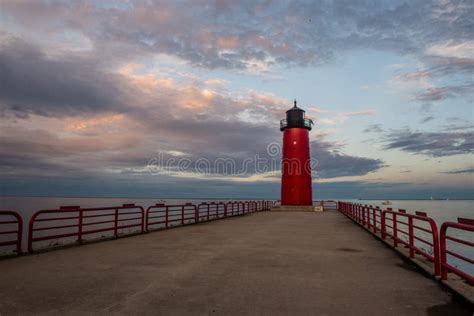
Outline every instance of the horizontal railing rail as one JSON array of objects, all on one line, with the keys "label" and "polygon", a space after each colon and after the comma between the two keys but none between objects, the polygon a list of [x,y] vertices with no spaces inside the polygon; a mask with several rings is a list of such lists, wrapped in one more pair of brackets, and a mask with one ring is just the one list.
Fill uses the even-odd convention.
[{"label": "horizontal railing rail", "polygon": [[[91,235],[95,235],[106,232],[112,233],[112,237],[119,237],[119,235],[125,235],[138,232],[144,233],[144,219],[145,213],[143,207],[132,204],[124,204],[121,206],[90,208],[82,208],[78,206],[64,206],[57,209],[51,209],[41,210],[34,213],[29,222],[28,235],[28,251],[34,252],[33,244],[37,242],[56,240],[59,246],[59,239],[76,238],[75,240],[70,240],[65,244],[77,243],[82,244],[85,240],[84,236]],[[103,238],[97,236],[91,240]],[[42,248],[50,248],[50,246]]]},{"label": "horizontal railing rail", "polygon": [[[474,258],[470,258],[452,249],[448,249],[447,245],[447,241],[457,245],[466,247],[470,249],[474,248],[474,242],[466,240],[461,237],[450,235],[448,235],[448,231],[474,232],[474,219],[458,218],[458,222],[446,222],[442,224],[440,231],[440,240],[441,262],[441,276],[442,280],[448,280],[448,273],[453,273],[467,281],[470,285],[474,285],[474,276],[468,272],[452,264],[448,263],[448,255],[453,257],[467,264],[474,265]],[[471,249],[469,253],[474,253]]]},{"label": "horizontal railing rail", "polygon": [[21,217],[17,212],[11,211],[0,211],[0,251],[7,254],[11,251],[8,251],[9,246],[15,246],[15,250],[17,255],[22,255],[22,243],[23,225],[23,221]]}]

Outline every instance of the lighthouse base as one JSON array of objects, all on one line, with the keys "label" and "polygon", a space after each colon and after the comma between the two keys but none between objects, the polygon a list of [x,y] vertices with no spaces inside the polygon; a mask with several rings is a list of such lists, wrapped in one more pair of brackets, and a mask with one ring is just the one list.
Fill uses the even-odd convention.
[{"label": "lighthouse base", "polygon": [[318,205],[319,206],[311,205],[280,205],[272,208],[271,211],[278,212],[320,212],[324,211],[323,207]]}]

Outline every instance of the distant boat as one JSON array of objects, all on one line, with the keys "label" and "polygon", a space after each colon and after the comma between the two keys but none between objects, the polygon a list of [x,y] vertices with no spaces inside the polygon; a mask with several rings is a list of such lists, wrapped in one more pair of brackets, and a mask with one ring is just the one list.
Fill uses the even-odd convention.
[{"label": "distant boat", "polygon": [[392,203],[390,201],[386,200],[387,201],[383,201],[382,204],[383,205],[392,205]]}]

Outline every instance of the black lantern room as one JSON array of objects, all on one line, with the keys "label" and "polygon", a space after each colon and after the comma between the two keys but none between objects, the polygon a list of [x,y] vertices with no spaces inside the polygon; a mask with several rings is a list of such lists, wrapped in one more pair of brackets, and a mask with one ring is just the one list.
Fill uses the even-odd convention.
[{"label": "black lantern room", "polygon": [[286,111],[286,119],[280,120],[280,130],[282,131],[288,128],[304,128],[310,130],[312,129],[313,122],[311,119],[305,118],[305,111],[297,107],[297,103],[295,99],[294,103],[294,107]]}]

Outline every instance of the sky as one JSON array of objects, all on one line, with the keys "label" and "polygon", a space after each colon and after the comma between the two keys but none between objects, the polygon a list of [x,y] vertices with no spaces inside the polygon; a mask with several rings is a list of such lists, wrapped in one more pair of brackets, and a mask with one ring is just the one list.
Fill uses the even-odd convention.
[{"label": "sky", "polygon": [[472,1],[246,1],[242,0],[142,1],[2,1],[0,5],[0,195],[198,198],[279,198],[281,175],[278,168],[281,140],[279,122],[296,99],[315,124],[310,134],[311,154],[316,163],[313,172],[313,197],[317,199],[340,198],[420,199],[431,198],[474,198],[474,119],[473,106],[474,84],[474,5]]}]

